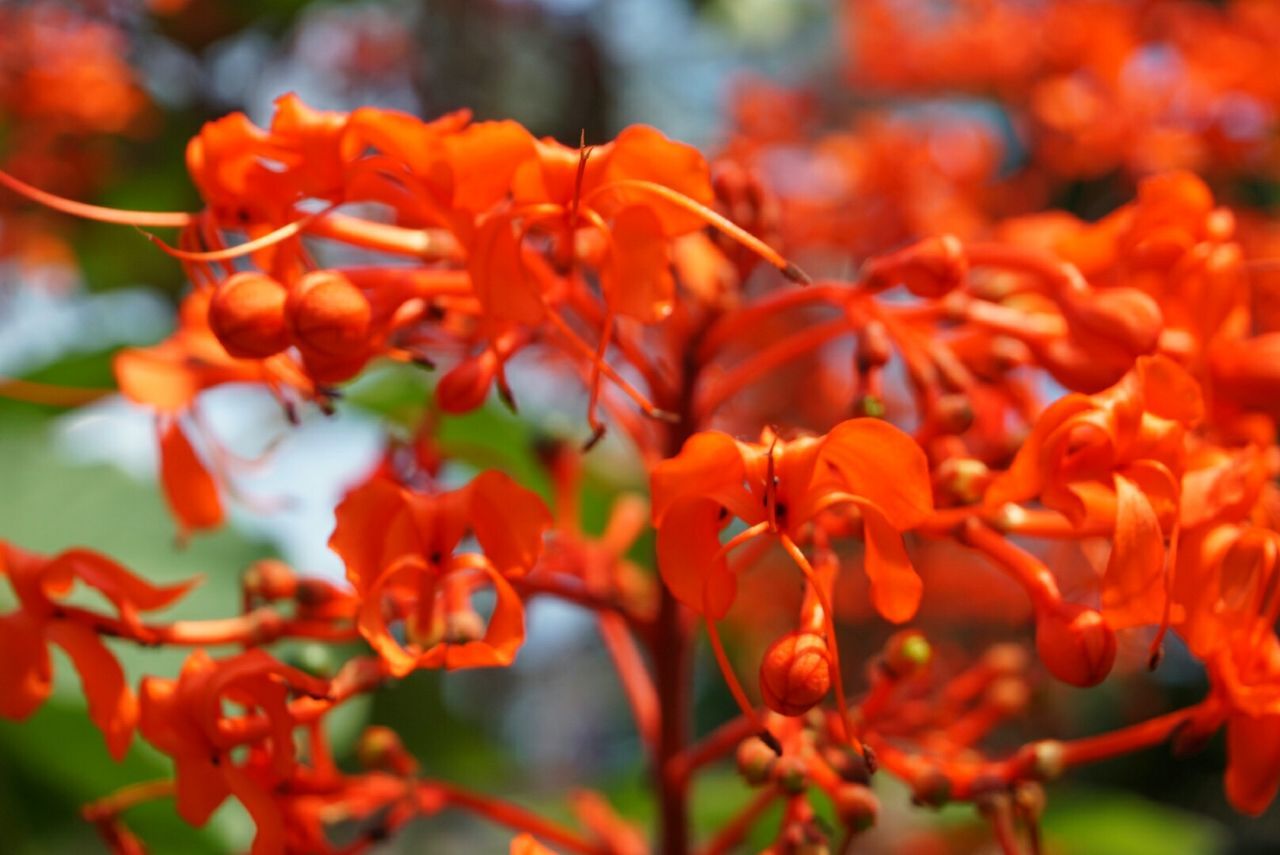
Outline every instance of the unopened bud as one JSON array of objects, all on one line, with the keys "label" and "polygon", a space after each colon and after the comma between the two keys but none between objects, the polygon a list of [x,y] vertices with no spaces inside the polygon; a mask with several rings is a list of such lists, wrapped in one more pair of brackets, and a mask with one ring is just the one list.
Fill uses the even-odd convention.
[{"label": "unopened bud", "polygon": [[876,822],[879,811],[879,801],[868,787],[857,784],[846,784],[837,788],[833,795],[834,808],[842,823],[852,831],[861,832],[871,828]]},{"label": "unopened bud", "polygon": [[798,795],[804,792],[808,785],[808,771],[805,761],[797,756],[790,754],[777,758],[773,770],[773,776],[780,788],[789,795]]},{"label": "unopened bud", "polygon": [[406,774],[411,771],[415,763],[404,747],[398,734],[390,728],[383,726],[370,726],[364,730],[357,743],[355,751],[357,760],[365,769],[393,772],[399,774]]},{"label": "unopened bud", "polygon": [[905,679],[917,673],[928,666],[932,658],[932,648],[924,634],[916,630],[906,630],[894,634],[886,641],[883,651],[883,666],[890,675],[896,679]]},{"label": "unopened bud", "polygon": [[1056,740],[1042,740],[1032,745],[1033,759],[1032,773],[1037,781],[1051,781],[1060,777],[1066,769],[1064,744]]},{"label": "unopened bud", "polygon": [[1002,676],[993,681],[988,687],[985,694],[985,700],[986,704],[1005,716],[1012,716],[1022,711],[1028,704],[1030,697],[1030,691],[1025,680],[1018,677],[1008,676]]},{"label": "unopened bud", "polygon": [[304,275],[290,289],[285,307],[289,330],[295,343],[307,354],[322,358],[349,360],[353,355],[363,353],[367,348],[372,325],[372,306],[364,293],[345,276],[335,271],[319,270]]},{"label": "unopened bud", "polygon": [[264,559],[254,563],[247,568],[242,579],[242,588],[246,594],[268,601],[272,601],[293,598],[298,588],[298,579],[293,569],[283,562],[275,559]]},{"label": "unopened bud", "polygon": [[770,780],[778,757],[777,753],[758,737],[751,737],[741,742],[737,748],[736,759],[739,772],[748,785],[753,787],[761,786]]},{"label": "unopened bud", "polygon": [[1110,672],[1115,660],[1117,649],[1115,634],[1102,615],[1096,610],[1075,604],[1064,603],[1059,606],[1045,610],[1037,617],[1036,640],[1038,654],[1050,672],[1062,681],[1078,687],[1088,687],[1100,683]]},{"label": "unopened bud", "polygon": [[957,504],[964,505],[975,504],[980,500],[991,479],[990,471],[984,462],[973,458],[953,457],[941,462],[937,468],[937,480],[942,493],[952,498]]},{"label": "unopened bud", "polygon": [[825,641],[817,633],[796,631],[787,634],[773,643],[767,651],[761,664],[759,677],[764,703],[772,710],[786,716],[800,716],[820,702],[830,689],[832,679],[830,654]]},{"label": "unopened bud", "polygon": [[823,749],[822,758],[832,770],[842,779],[849,782],[859,784],[868,784],[871,780],[873,770],[869,766],[863,754],[846,745],[831,745]]},{"label": "unopened bud", "polygon": [[996,674],[1015,676],[1024,673],[1030,665],[1030,658],[1025,648],[1015,643],[1001,643],[990,646],[983,656],[983,665]]},{"label": "unopened bud", "polygon": [[209,304],[208,322],[211,330],[230,355],[239,358],[261,359],[271,356],[285,349],[289,343],[285,322],[286,289],[280,282],[263,273],[246,271],[231,275],[217,286]]},{"label": "unopened bud", "polygon": [[865,278],[868,289],[880,290],[900,283],[917,296],[929,299],[941,298],[963,284],[968,274],[968,260],[961,242],[952,234],[924,239],[892,254],[872,259],[867,263]]},{"label": "unopened bud", "polygon": [[928,807],[939,808],[950,801],[952,791],[951,780],[939,769],[929,769],[916,776],[912,783],[912,800],[915,804]]},{"label": "unopened bud", "polygon": [[959,393],[940,395],[934,405],[934,417],[939,431],[948,435],[958,435],[968,430],[973,424],[975,417],[975,412],[968,396]]}]

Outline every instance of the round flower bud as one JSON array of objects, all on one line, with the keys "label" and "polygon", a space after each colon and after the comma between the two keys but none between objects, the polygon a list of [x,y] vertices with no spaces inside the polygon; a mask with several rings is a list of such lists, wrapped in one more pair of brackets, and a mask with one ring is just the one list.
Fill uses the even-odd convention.
[{"label": "round flower bud", "polygon": [[864,270],[868,289],[879,290],[901,283],[916,296],[931,299],[943,297],[964,283],[968,273],[968,260],[961,242],[954,235],[945,235],[927,238],[891,254],[870,260]]},{"label": "round flower bud", "polygon": [[830,654],[824,640],[817,633],[796,631],[787,634],[773,643],[766,652],[760,667],[760,684],[764,702],[772,710],[786,716],[800,716],[820,702],[830,689],[832,679]]},{"label": "round flower bud", "polygon": [[880,806],[877,798],[868,787],[857,784],[845,784],[838,787],[833,794],[833,801],[836,812],[843,824],[854,832],[866,831],[875,824]]},{"label": "round flower bud", "polygon": [[398,774],[410,774],[416,765],[412,757],[405,749],[398,734],[392,729],[384,726],[370,726],[365,729],[357,742],[355,751],[357,760],[363,768],[372,770],[389,771]]},{"label": "round flower bud", "polygon": [[289,291],[285,308],[290,333],[295,343],[305,354],[320,357],[326,362],[333,360],[347,361],[362,356],[367,349],[372,326],[372,307],[365,294],[341,273],[322,270],[309,273],[300,278]]},{"label": "round flower bud", "polygon": [[290,344],[285,324],[286,290],[282,284],[266,274],[246,271],[234,274],[220,283],[215,290],[209,304],[208,320],[211,330],[229,354],[236,358],[257,359],[269,357],[283,351]]},{"label": "round flower bud", "polygon": [[777,753],[758,737],[751,737],[741,742],[737,748],[736,759],[739,772],[748,785],[755,787],[767,783],[771,776],[778,757]]},{"label": "round flower bud", "polygon": [[1100,613],[1093,609],[1074,604],[1064,604],[1037,615],[1036,644],[1040,658],[1051,673],[1060,680],[1079,687],[1088,687],[1100,683],[1109,673],[1115,661],[1117,646],[1114,632]]},{"label": "round flower bud", "polygon": [[807,765],[803,759],[793,754],[789,754],[779,758],[775,762],[773,771],[774,777],[781,789],[789,795],[799,795],[807,789],[809,777]]},{"label": "round flower bud", "polygon": [[890,675],[897,679],[904,679],[911,676],[927,666],[932,659],[932,648],[923,633],[915,630],[904,630],[891,636],[884,645],[883,665]]},{"label": "round flower bud", "polygon": [[246,594],[268,601],[272,601],[293,598],[298,588],[298,579],[292,568],[284,562],[273,559],[264,559],[253,563],[247,568],[242,579],[242,588]]}]

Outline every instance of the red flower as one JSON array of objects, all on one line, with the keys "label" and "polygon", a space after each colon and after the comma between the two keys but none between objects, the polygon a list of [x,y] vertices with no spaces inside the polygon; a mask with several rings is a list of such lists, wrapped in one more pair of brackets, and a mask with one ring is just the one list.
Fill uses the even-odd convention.
[{"label": "red flower", "polygon": [[28,717],[45,701],[52,689],[52,665],[47,647],[51,642],[64,649],[80,676],[90,717],[103,733],[111,755],[120,760],[127,750],[138,718],[138,703],[117,660],[95,632],[91,614],[68,609],[59,602],[69,594],[77,581],[107,597],[124,623],[138,627],[138,612],[163,608],[183,596],[195,582],[155,587],[104,556],[82,549],[71,549],[46,560],[0,541],[0,572],[7,576],[20,604],[18,610],[0,618],[0,715],[17,720]]},{"label": "red flower", "polygon": [[[348,577],[362,601],[357,620],[360,633],[379,652],[393,674],[400,677],[419,667],[463,668],[510,665],[524,637],[523,606],[508,579],[530,570],[542,550],[542,535],[551,525],[551,515],[539,497],[498,472],[485,472],[460,490],[431,494],[417,493],[378,476],[349,493],[337,509],[337,523],[329,544],[345,561]],[[479,619],[469,604],[471,591],[484,583],[491,586],[497,598],[487,626],[480,630]],[[406,618],[407,645],[397,641],[388,627],[388,615]],[[468,531],[478,540],[482,552],[454,555]]]}]

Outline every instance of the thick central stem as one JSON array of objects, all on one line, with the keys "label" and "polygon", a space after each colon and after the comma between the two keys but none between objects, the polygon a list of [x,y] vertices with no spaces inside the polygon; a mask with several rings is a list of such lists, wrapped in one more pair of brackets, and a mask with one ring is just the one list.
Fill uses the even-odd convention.
[{"label": "thick central stem", "polygon": [[[686,611],[665,586],[661,585],[661,598],[653,639],[653,657],[661,723],[654,768],[655,782],[659,796],[661,854],[666,855],[687,855],[690,848],[688,804],[688,777],[679,770],[677,761],[689,742],[691,707],[691,663],[690,622]],[[672,401],[663,401],[659,404],[680,417],[667,432],[664,456],[669,458],[677,455],[685,442],[698,428],[693,404],[698,372],[697,354],[705,326],[684,343],[684,356],[678,393]]]}]

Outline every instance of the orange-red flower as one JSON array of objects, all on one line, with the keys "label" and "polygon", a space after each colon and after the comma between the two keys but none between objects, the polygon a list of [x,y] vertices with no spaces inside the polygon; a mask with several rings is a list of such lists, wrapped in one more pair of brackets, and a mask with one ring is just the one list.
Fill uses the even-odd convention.
[{"label": "orange-red flower", "polygon": [[[499,472],[485,472],[459,490],[437,493],[418,493],[379,476],[351,491],[337,508],[337,523],[329,544],[346,563],[347,575],[362,601],[357,620],[360,633],[379,652],[394,675],[402,676],[419,667],[463,668],[510,665],[524,639],[523,606],[509,580],[530,570],[542,550],[542,535],[550,526],[551,516],[540,498]],[[489,585],[497,597],[486,627],[470,605],[471,591],[482,585]],[[402,644],[393,636],[387,621],[403,617],[408,643]],[[481,552],[454,554],[468,532],[475,536]]]},{"label": "orange-red flower", "polygon": [[986,502],[993,508],[1032,498],[1065,515],[1075,527],[1111,523],[1115,539],[1102,587],[1103,609],[1109,621],[1118,626],[1160,622],[1165,614],[1165,543],[1177,526],[1187,430],[1204,416],[1198,384],[1183,369],[1165,357],[1140,358],[1135,369],[1113,388],[1092,397],[1073,392],[1057,401],[1042,413],[1009,469],[994,480],[986,493]]},{"label": "orange-red flower", "polygon": [[90,717],[103,733],[110,753],[120,760],[127,750],[138,718],[138,703],[117,660],[97,634],[91,615],[81,615],[61,604],[78,582],[102,594],[115,608],[122,622],[138,627],[138,612],[164,608],[184,595],[193,583],[155,587],[109,559],[85,549],[72,549],[46,559],[0,541],[0,574],[6,575],[19,603],[18,610],[0,618],[0,715],[20,720],[34,713],[52,691],[52,664],[47,647],[51,642],[66,651],[81,679]]},{"label": "orange-red flower", "polygon": [[761,443],[740,442],[720,432],[704,432],[689,438],[679,455],[659,464],[652,472],[653,510],[660,572],[674,595],[692,610],[717,620],[728,611],[736,593],[736,581],[721,547],[720,532],[735,516],[757,533],[773,532],[801,540],[806,526],[822,512],[838,505],[853,506],[861,515],[866,547],[865,564],[877,610],[888,620],[902,623],[914,614],[921,595],[921,583],[908,558],[900,535],[921,523],[933,509],[927,461],[921,448],[903,431],[876,419],[854,419],[837,425],[824,436],[781,441],[767,434]]},{"label": "orange-red flower", "polygon": [[[254,820],[257,830],[252,850],[255,855],[283,852],[285,833],[280,813],[273,800],[273,788],[292,774],[296,756],[293,734],[296,723],[287,703],[291,693],[299,692],[323,698],[329,690],[329,684],[282,664],[263,651],[253,650],[217,661],[198,649],[188,657],[177,680],[147,676],[142,683],[140,729],[146,739],[174,760],[177,811],[187,822],[200,827],[230,794],[239,799]],[[246,714],[234,717],[223,712],[226,701],[242,706]],[[240,762],[231,755],[234,747],[249,744],[247,757]]]}]

